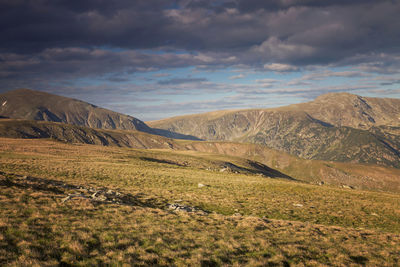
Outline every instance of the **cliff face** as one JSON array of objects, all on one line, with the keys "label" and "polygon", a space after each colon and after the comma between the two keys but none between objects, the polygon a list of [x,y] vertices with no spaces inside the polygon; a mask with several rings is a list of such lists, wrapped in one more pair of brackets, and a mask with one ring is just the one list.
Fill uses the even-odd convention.
[{"label": "cliff face", "polygon": [[324,95],[311,102],[273,109],[262,109],[216,112],[172,118],[147,123],[151,126],[193,136],[206,140],[234,141],[261,144],[308,159],[317,159],[349,162],[372,163],[400,168],[400,142],[399,137],[400,117],[400,100],[393,99],[366,98],[345,93]]}]

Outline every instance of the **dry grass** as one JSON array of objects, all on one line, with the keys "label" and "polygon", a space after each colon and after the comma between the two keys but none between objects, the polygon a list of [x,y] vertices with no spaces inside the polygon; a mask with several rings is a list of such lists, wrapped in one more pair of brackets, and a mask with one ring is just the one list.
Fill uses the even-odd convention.
[{"label": "dry grass", "polygon": [[[181,266],[192,265],[215,266],[223,265],[280,266],[297,265],[301,266],[344,265],[394,266],[399,265],[400,241],[400,196],[395,194],[322,187],[253,175],[226,173],[203,169],[208,166],[219,166],[221,161],[236,160],[236,164],[240,163],[237,158],[221,157],[214,161],[211,155],[182,154],[169,151],[149,151],[81,145],[69,145],[43,140],[24,140],[0,139],[0,171],[7,173],[1,177],[2,181],[15,179],[11,173],[58,180],[77,185],[92,186],[98,188],[105,187],[131,194],[139,200],[135,206],[111,204],[95,204],[87,199],[78,198],[62,203],[61,199],[66,193],[37,188],[17,186],[3,182],[0,187],[0,265],[55,265],[62,263],[77,265],[142,265]],[[200,207],[212,213],[206,215],[168,211],[165,204],[179,201],[183,204]],[[199,189],[198,183],[210,185]]]}]

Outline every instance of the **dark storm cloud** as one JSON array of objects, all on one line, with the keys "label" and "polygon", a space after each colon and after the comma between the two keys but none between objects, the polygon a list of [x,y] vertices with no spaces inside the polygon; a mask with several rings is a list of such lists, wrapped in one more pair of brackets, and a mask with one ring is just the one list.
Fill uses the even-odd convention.
[{"label": "dark storm cloud", "polygon": [[129,46],[135,48],[149,48],[162,44],[167,38],[164,25],[168,25],[168,18],[161,14],[173,1],[154,0],[150,1],[132,1],[126,0],[110,1],[102,0],[98,1],[90,0],[75,1],[61,0],[12,0],[0,2],[0,31],[3,39],[2,50],[24,52],[39,51],[51,47],[88,46]]},{"label": "dark storm cloud", "polygon": [[65,79],[103,75],[110,72],[134,72],[193,66],[200,68],[218,68],[245,66],[264,71],[280,71],[284,65],[286,71],[294,71],[310,65],[351,66],[359,64],[362,69],[383,73],[395,70],[399,66],[400,28],[400,1],[344,0],[216,0],[176,0],[172,1],[158,0],[135,1],[127,0],[83,0],[79,1],[59,0],[0,0],[0,74],[3,84],[12,84],[21,80],[54,78]]}]

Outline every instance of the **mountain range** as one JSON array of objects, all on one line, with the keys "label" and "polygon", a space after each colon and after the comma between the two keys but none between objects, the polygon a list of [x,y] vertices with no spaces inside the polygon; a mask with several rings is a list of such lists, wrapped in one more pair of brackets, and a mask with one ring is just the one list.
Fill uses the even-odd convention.
[{"label": "mountain range", "polygon": [[204,140],[225,141],[260,144],[307,159],[377,164],[399,168],[400,164],[400,99],[371,98],[359,96],[347,93],[330,93],[319,97],[313,101],[279,108],[220,111],[201,114],[182,116],[155,121],[147,122],[150,127],[155,127],[183,134],[194,136]]},{"label": "mountain range", "polygon": [[[142,148],[182,148],[175,139],[218,141],[262,145],[265,149],[270,148],[306,159],[343,162],[375,164],[391,167],[400,168],[400,99],[376,98],[363,97],[346,93],[332,93],[321,96],[310,102],[276,108],[220,111],[170,118],[146,123],[136,118],[109,110],[78,100],[37,91],[25,89],[18,89],[0,95],[0,116],[4,118],[1,124],[1,136],[19,137],[52,138],[63,141]],[[43,122],[34,124],[34,120]]]}]

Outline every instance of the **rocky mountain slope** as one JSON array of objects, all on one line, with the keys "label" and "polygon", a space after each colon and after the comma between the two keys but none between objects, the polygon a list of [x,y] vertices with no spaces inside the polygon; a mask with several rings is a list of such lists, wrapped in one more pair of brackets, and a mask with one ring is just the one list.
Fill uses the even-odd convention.
[{"label": "rocky mountain slope", "polygon": [[91,104],[78,100],[51,94],[43,92],[26,89],[19,89],[0,94],[0,116],[7,118],[48,121],[59,122],[94,128],[132,130],[137,130],[151,133],[153,131],[145,123],[136,118],[109,110],[101,108]]},{"label": "rocky mountain slope", "polygon": [[378,164],[400,168],[400,142],[399,138],[400,116],[400,99],[390,99],[367,98],[345,93],[323,95],[312,102],[279,108],[225,111],[177,117],[158,121],[147,122],[150,126],[198,137],[199,139],[245,142],[265,145],[298,156],[308,159],[314,159]]},{"label": "rocky mountain slope", "polygon": [[317,97],[314,101],[292,105],[282,108],[284,110],[303,111],[311,115],[316,119],[320,120],[338,127],[345,126],[362,129],[368,129],[374,126],[400,126],[400,99],[362,97],[357,95],[346,93],[329,93]]}]

